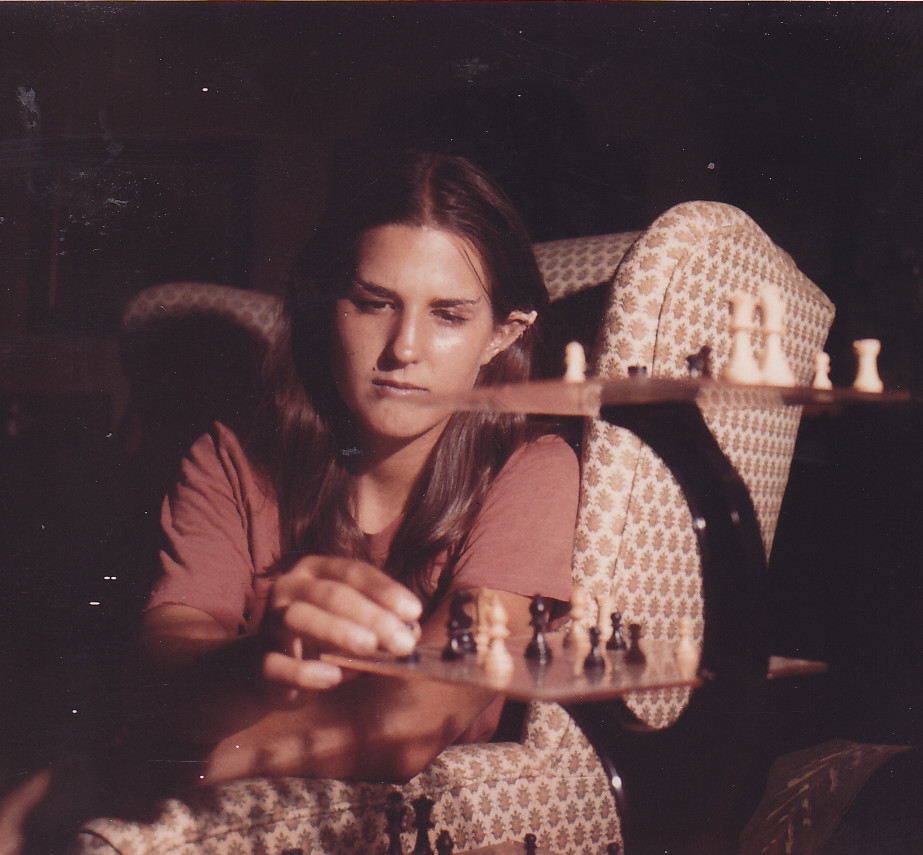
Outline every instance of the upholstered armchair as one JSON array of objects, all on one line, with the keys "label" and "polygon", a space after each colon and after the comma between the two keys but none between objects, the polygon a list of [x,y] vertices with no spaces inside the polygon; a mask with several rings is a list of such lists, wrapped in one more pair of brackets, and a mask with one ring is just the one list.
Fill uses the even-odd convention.
[{"label": "upholstered armchair", "polygon": [[[620,820],[606,771],[572,718],[557,704],[531,703],[520,742],[449,747],[424,771],[403,786],[295,779],[241,781],[160,803],[154,823],[110,816],[85,823],[78,851],[138,855],[191,855],[195,853],[377,853],[385,850],[385,800],[398,789],[408,804],[420,794],[435,800],[432,818],[436,831],[448,829],[458,852],[536,834],[539,844],[561,854],[601,853],[620,840]],[[780,287],[788,307],[784,349],[799,383],[810,383],[814,353],[821,349],[834,314],[832,304],[742,211],[719,203],[687,203],[668,211],[643,232],[564,240],[536,245],[536,251],[558,318],[573,318],[568,303],[600,308],[589,370],[600,376],[621,375],[640,365],[653,377],[687,377],[687,357],[708,345],[712,368],[718,372],[729,357],[728,299],[740,289],[756,294],[766,283]],[[676,639],[680,617],[692,617],[697,641],[705,634],[700,567],[693,524],[677,482],[651,450],[626,430],[589,419],[582,447],[582,491],[574,558],[574,578],[593,595],[607,595],[628,620],[643,624],[646,639]],[[747,409],[716,406],[704,413],[708,425],[751,493],[766,555],[771,547],[799,421],[798,409]],[[125,312],[126,335],[136,336],[152,319],[201,313],[236,317],[264,341],[271,335],[272,297],[207,286],[168,285],[139,294]],[[645,724],[662,729],[681,717],[688,698],[684,691],[639,694],[628,703]],[[407,852],[413,843],[408,825]]]}]

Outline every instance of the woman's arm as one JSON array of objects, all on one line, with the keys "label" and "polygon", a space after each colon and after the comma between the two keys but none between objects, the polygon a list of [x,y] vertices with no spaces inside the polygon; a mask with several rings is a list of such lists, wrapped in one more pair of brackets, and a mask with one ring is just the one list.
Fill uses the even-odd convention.
[{"label": "woman's arm", "polygon": [[415,639],[407,624],[420,616],[421,602],[402,586],[367,563],[311,556],[301,561],[275,584],[259,633],[234,638],[217,619],[194,607],[164,603],[144,615],[140,636],[138,666],[132,688],[134,712],[145,732],[156,726],[157,736],[195,745],[213,746],[228,734],[247,727],[275,709],[293,706],[305,692],[327,689],[343,681],[342,669],[311,657],[319,650],[334,649],[363,656],[381,648],[402,656],[412,649]]},{"label": "woman's arm", "polygon": [[[203,782],[211,784],[239,778],[262,775],[283,775],[366,780],[408,780],[424,768],[446,746],[453,743],[497,695],[491,690],[424,680],[407,680],[363,674],[326,692],[309,693],[295,708],[274,711],[248,727],[221,740],[209,754]],[[498,591],[499,596],[510,617],[508,627],[512,635],[525,636],[529,631],[528,597]],[[422,642],[445,643],[449,604],[444,602],[423,627]]]}]

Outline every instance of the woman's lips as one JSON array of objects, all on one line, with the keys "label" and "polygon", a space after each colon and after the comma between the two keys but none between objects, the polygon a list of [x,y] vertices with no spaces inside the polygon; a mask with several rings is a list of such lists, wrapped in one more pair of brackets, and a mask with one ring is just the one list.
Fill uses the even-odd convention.
[{"label": "woman's lips", "polygon": [[426,388],[407,383],[378,379],[371,382],[379,393],[386,395],[405,396],[421,394],[429,392]]}]

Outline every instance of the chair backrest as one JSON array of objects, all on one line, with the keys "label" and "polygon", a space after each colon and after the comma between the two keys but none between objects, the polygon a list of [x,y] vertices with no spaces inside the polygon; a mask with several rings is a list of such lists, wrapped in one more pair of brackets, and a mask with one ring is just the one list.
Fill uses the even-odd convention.
[{"label": "chair backrest", "polygon": [[132,451],[144,444],[149,475],[162,468],[156,488],[165,488],[172,474],[170,463],[177,463],[185,448],[216,419],[242,428],[252,412],[260,394],[259,379],[261,359],[272,336],[279,309],[279,299],[271,295],[200,282],[181,282],[156,286],[140,292],[127,305],[122,318],[120,349],[122,366],[131,390],[130,406],[123,423],[123,446]]},{"label": "chair backrest", "polygon": [[[811,383],[814,354],[822,348],[835,311],[831,302],[743,211],[718,202],[684,203],[665,213],[633,241],[610,283],[605,316],[590,360],[596,376],[625,376],[631,366],[642,366],[654,377],[688,377],[687,357],[709,346],[713,373],[719,373],[730,353],[729,299],[740,290],[757,295],[766,284],[780,287],[787,306],[783,348],[799,384]],[[679,617],[692,617],[698,640],[703,634],[700,565],[691,517],[680,488],[664,464],[630,432],[591,419],[584,435],[581,503],[574,559],[575,580],[594,595],[610,597],[626,621],[641,623],[646,638],[677,639]],[[771,548],[800,420],[799,408],[747,408],[722,405],[702,409],[707,425],[751,492],[767,556]],[[628,705],[649,725],[666,726],[679,715],[688,695],[678,691],[638,694]],[[568,294],[579,289],[568,282]],[[757,334],[753,347],[762,346]]]}]

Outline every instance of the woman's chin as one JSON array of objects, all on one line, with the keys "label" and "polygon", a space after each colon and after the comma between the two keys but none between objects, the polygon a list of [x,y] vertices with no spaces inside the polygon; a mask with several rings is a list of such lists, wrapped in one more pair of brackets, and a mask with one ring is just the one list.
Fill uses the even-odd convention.
[{"label": "woman's chin", "polygon": [[419,418],[422,411],[418,410],[409,414],[403,414],[399,417],[377,420],[365,426],[364,434],[371,441],[380,447],[401,447],[416,441],[435,441],[442,432],[451,413],[434,413],[428,410],[426,420]]}]

